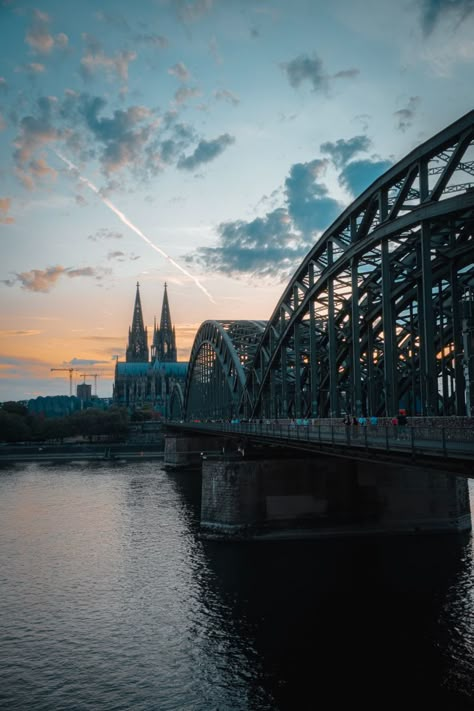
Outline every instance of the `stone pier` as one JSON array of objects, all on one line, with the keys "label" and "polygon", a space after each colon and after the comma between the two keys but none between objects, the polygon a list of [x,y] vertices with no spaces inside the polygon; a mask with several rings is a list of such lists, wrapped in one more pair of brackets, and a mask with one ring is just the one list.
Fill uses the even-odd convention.
[{"label": "stone pier", "polygon": [[201,523],[203,536],[223,538],[281,538],[350,535],[356,534],[457,532],[470,530],[471,526],[467,480],[446,472],[426,471],[412,467],[362,462],[318,456],[314,458],[290,459],[213,458],[203,461]]},{"label": "stone pier", "polygon": [[219,438],[202,436],[203,435],[192,436],[168,434],[165,435],[164,456],[164,465],[168,468],[181,468],[200,467],[202,459],[208,453],[218,453],[222,452],[222,442]]}]

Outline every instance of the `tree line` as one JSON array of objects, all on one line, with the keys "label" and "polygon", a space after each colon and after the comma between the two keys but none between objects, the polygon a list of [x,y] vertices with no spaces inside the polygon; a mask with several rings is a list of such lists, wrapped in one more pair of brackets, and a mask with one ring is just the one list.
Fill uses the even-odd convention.
[{"label": "tree line", "polygon": [[2,403],[0,410],[0,441],[10,443],[29,441],[33,442],[55,440],[62,441],[66,438],[78,436],[86,437],[90,440],[106,437],[111,440],[121,440],[126,439],[129,427],[129,416],[126,408],[112,407],[106,410],[91,408],[76,412],[66,416],[46,418],[40,414],[31,413],[24,404],[12,401]]}]

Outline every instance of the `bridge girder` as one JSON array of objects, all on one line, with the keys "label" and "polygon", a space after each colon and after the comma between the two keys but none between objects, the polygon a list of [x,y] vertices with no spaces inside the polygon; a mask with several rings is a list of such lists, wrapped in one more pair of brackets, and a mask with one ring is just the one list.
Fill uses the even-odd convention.
[{"label": "bridge girder", "polygon": [[237,414],[241,401],[244,396],[247,370],[253,359],[258,342],[265,329],[266,322],[246,320],[230,321],[205,321],[199,328],[192,348],[184,393],[184,412],[186,419],[229,419]]},{"label": "bridge girder", "polygon": [[416,149],[390,169],[357,198],[323,234],[292,277],[268,323],[249,370],[246,391],[252,416],[338,416],[343,412],[393,415],[402,403],[413,414],[463,414],[474,409],[474,400],[464,392],[474,390],[472,327],[474,272],[474,191],[473,172],[474,111],[470,113]]},{"label": "bridge girder", "polygon": [[474,110],[409,153],[361,194],[322,235],[295,272],[268,322],[230,321],[204,321],[193,344],[184,396],[184,410],[186,418],[227,418],[238,413],[254,417],[339,417],[342,413],[394,415],[402,404],[412,414],[474,415]]}]

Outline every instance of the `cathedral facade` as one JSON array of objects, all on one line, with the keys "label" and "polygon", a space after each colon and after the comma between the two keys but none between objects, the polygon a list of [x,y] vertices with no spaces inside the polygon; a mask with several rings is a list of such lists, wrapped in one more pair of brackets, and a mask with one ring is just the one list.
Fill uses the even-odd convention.
[{"label": "cathedral facade", "polygon": [[166,283],[165,284],[159,327],[155,317],[151,350],[151,356],[149,358],[148,333],[144,323],[139,286],[137,282],[135,301],[131,325],[129,329],[125,362],[116,362],[113,400],[115,404],[134,410],[150,409],[156,416],[167,418],[170,414],[169,406],[172,389],[177,386],[183,390],[188,364],[187,362],[178,362],[175,329],[172,323]]}]

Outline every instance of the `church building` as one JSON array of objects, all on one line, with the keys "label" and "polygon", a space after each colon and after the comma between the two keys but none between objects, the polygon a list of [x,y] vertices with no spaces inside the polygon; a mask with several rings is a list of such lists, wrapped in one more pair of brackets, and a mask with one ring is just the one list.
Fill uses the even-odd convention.
[{"label": "church building", "polygon": [[172,323],[166,283],[165,283],[159,328],[155,317],[150,359],[148,345],[148,333],[144,323],[139,286],[137,282],[135,301],[131,325],[129,329],[125,363],[117,360],[116,367],[113,400],[118,405],[125,406],[131,409],[150,409],[159,416],[166,417],[170,416],[169,405],[172,389],[177,386],[184,390],[188,362],[178,362],[175,329]]}]

